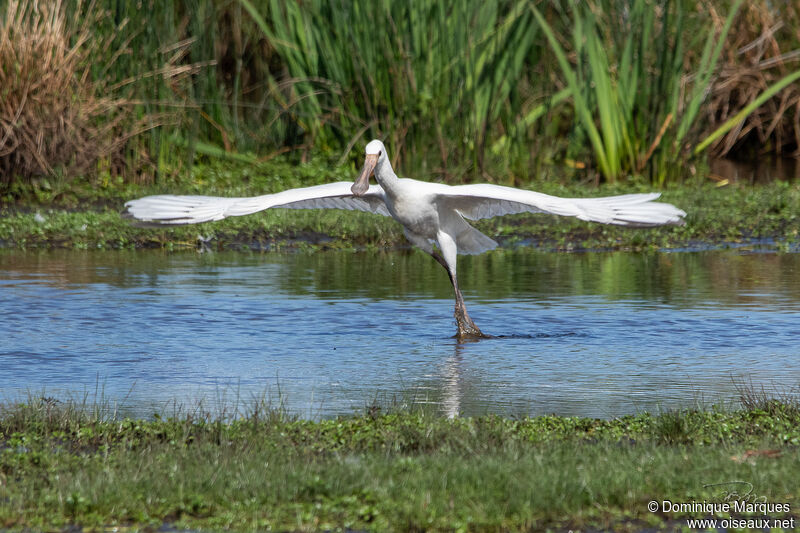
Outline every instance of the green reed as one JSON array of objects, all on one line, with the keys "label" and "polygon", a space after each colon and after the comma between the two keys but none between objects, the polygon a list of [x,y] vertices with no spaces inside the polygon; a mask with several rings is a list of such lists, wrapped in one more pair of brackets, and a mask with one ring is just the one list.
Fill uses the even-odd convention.
[{"label": "green reed", "polygon": [[[289,151],[305,161],[320,153],[340,163],[356,161],[356,146],[374,137],[385,139],[402,172],[448,180],[470,175],[507,183],[525,180],[573,158],[611,182],[628,175],[645,175],[660,185],[680,176],[681,164],[705,147],[700,133],[709,131],[706,106],[724,41],[742,0],[732,0],[722,30],[715,33],[712,17],[687,0],[596,0],[586,3],[539,0],[466,1],[450,4],[429,0],[411,2],[322,0],[182,0],[175,2],[112,0],[69,0],[71,4],[108,13],[95,27],[97,41],[112,40],[92,73],[136,106],[136,117],[150,126],[125,148],[127,174],[167,176],[181,173],[198,159],[264,160]],[[760,104],[796,79],[789,76],[763,93]],[[709,138],[709,142],[739,124],[741,113]]]},{"label": "green reed", "polygon": [[[683,144],[696,128],[699,112],[710,85],[725,38],[741,1],[736,1],[731,7],[722,31],[717,35],[712,30],[711,21],[692,26],[693,30],[704,30],[705,39],[698,65],[687,64],[686,58],[695,43],[687,43],[687,2],[659,2],[637,0],[624,3],[609,1],[579,5],[561,12],[562,17],[571,21],[572,51],[577,59],[576,64],[570,62],[554,28],[534,5],[531,9],[543,29],[571,93],[575,116],[590,141],[599,170],[610,182],[627,175],[648,170],[653,180],[663,184],[668,179],[676,161],[684,154]],[[685,82],[688,69],[692,74],[688,89]]]},{"label": "green reed", "polygon": [[407,161],[418,160],[425,171],[448,175],[447,169],[469,166],[483,169],[486,142],[514,124],[521,105],[520,86],[528,77],[531,59],[539,56],[538,29],[525,2],[510,0],[499,2],[461,2],[451,5],[431,0],[412,2],[351,2],[240,0],[285,65],[285,76],[271,80],[275,100],[284,107],[279,120],[294,125],[308,144],[343,149],[343,157],[356,142],[375,137],[387,139],[394,155]]}]

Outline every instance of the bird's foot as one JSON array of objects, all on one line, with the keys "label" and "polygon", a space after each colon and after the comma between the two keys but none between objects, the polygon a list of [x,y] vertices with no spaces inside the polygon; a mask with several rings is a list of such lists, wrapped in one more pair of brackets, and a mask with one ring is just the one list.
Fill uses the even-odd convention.
[{"label": "bird's foot", "polygon": [[458,330],[457,329],[456,337],[459,341],[464,340],[487,338],[491,338],[491,335],[484,334],[477,326],[467,313],[465,309],[456,308],[455,316]]}]

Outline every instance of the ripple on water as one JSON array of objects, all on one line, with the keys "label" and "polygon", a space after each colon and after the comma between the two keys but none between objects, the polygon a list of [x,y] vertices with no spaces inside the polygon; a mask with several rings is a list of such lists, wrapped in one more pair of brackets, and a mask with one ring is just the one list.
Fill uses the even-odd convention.
[{"label": "ripple on water", "polygon": [[99,386],[107,399],[122,401],[132,410],[147,414],[171,402],[212,404],[263,395],[305,417],[350,414],[375,401],[430,405],[445,413],[557,414],[608,417],[649,409],[731,401],[736,397],[735,379],[743,379],[768,388],[787,389],[800,384],[800,356],[795,333],[800,313],[800,256],[793,254],[741,254],[731,250],[684,253],[615,253],[559,254],[517,249],[461,259],[460,278],[473,319],[495,338],[469,343],[455,342],[451,294],[447,279],[437,264],[419,252],[364,253],[338,252],[253,255],[137,252],[0,252],[0,369],[0,396],[15,397],[28,391],[80,395]]}]

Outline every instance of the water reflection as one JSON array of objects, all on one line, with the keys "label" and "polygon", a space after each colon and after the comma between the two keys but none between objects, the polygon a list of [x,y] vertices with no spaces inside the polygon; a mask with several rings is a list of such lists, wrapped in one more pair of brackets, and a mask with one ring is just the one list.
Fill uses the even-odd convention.
[{"label": "water reflection", "polygon": [[709,160],[709,172],[712,178],[718,180],[724,179],[734,182],[754,184],[759,183],[768,183],[775,180],[794,181],[800,180],[800,158],[766,156],[747,161],[740,161],[724,158],[713,158]]},{"label": "water reflection", "polygon": [[[96,252],[69,251],[21,252],[1,250],[0,255],[0,283],[44,287],[66,291],[103,286],[136,290],[138,294],[159,293],[172,287],[195,288],[207,294],[230,291],[234,287],[247,291],[327,299],[350,297],[376,299],[452,298],[446,274],[426,256],[416,251],[241,254],[234,253]],[[510,299],[539,300],[543,306],[558,298],[579,295],[600,295],[607,300],[636,299],[646,305],[666,303],[691,306],[711,301],[735,305],[791,305],[800,298],[800,285],[797,281],[798,254],[763,253],[756,258],[735,252],[665,253],[547,253],[522,249],[460,258],[459,268],[465,278],[463,290],[473,298],[486,302]]]},{"label": "water reflection", "polygon": [[461,413],[462,397],[462,388],[461,384],[462,378],[462,359],[460,353],[462,345],[457,343],[454,347],[454,352],[452,356],[446,359],[443,366],[442,381],[442,385],[443,397],[441,403],[441,409],[448,418],[453,418],[457,416]]},{"label": "water reflection", "polygon": [[143,414],[173,401],[216,403],[224,395],[245,399],[265,392],[303,416],[328,416],[361,410],[377,397],[431,405],[446,415],[551,413],[609,417],[645,409],[730,400],[735,396],[734,378],[750,379],[769,388],[787,388],[800,384],[800,358],[795,330],[800,314],[800,254],[739,254],[735,252],[557,254],[524,249],[461,258],[460,275],[471,312],[481,328],[501,338],[469,344],[455,343],[450,286],[443,270],[419,252],[343,252],[279,254],[124,252],[0,252],[0,396],[45,389],[53,394],[92,391],[99,380],[108,396]]}]

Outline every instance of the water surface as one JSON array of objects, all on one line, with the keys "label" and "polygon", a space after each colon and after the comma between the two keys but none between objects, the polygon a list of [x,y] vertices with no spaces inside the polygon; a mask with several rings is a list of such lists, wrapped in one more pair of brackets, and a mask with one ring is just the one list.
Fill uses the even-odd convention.
[{"label": "water surface", "polygon": [[800,254],[750,253],[723,251],[667,253],[552,253],[523,248],[460,258],[460,280],[472,317],[484,331],[501,337],[462,345],[453,340],[452,296],[446,274],[437,263],[418,251],[283,253],[54,252],[0,251],[0,397],[11,398],[42,393],[58,397],[94,394],[98,383],[105,398],[140,416],[183,405],[228,403],[264,394],[302,416],[315,418],[358,412],[371,402],[425,403],[446,414],[555,414],[608,417],[647,410],[730,402],[737,396],[735,383],[745,381],[772,390],[787,390],[800,384],[800,353],[797,330],[800,319]]}]

